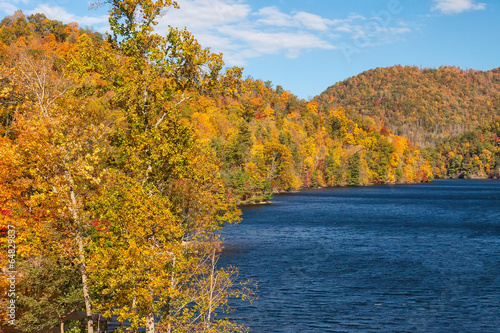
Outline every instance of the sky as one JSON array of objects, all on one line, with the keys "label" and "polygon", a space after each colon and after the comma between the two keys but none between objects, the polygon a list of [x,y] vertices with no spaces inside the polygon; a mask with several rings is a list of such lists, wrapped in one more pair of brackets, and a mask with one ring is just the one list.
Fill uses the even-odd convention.
[{"label": "sky", "polygon": [[[156,31],[164,35],[169,25],[188,29],[204,47],[209,47],[214,52],[222,52],[227,66],[244,67],[244,76],[272,82],[273,86],[279,85],[301,98],[307,100],[319,94],[331,85],[369,69],[398,65],[415,65],[420,67],[437,68],[441,66],[457,66],[465,69],[488,70],[500,67],[500,1],[496,0],[278,0],[265,1],[256,0],[177,0],[181,9],[169,9],[159,20]],[[109,31],[106,6],[96,10],[89,10],[90,2],[77,0],[0,0],[0,16],[12,15],[19,8],[27,15],[34,13],[43,13],[49,18],[67,23],[76,22],[83,27],[90,27],[99,32]]]}]

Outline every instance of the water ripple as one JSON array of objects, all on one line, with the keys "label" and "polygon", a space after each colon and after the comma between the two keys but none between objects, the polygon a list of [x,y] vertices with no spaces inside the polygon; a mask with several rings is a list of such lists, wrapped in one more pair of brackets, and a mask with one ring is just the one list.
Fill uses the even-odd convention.
[{"label": "water ripple", "polygon": [[380,186],[364,188],[347,188],[306,191],[297,194],[277,196],[273,205],[245,209],[242,223],[230,226],[222,231],[227,243],[220,264],[239,266],[241,280],[251,278],[259,281],[258,300],[251,304],[231,300],[232,305],[236,310],[231,316],[250,327],[250,332],[500,332],[500,181],[438,181],[428,185],[416,186]]}]

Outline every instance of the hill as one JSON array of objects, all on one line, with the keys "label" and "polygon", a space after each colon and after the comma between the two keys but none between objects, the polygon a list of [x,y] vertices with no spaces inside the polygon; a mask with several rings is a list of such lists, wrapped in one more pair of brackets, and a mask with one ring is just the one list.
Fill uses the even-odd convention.
[{"label": "hill", "polygon": [[[274,193],[308,187],[425,181],[432,177],[430,165],[421,152],[403,137],[391,133],[387,128],[378,126],[370,119],[361,118],[351,119],[341,107],[319,108],[317,102],[305,102],[279,86],[273,87],[271,83],[252,79],[241,79],[241,68],[232,68],[215,83],[211,83],[204,89],[195,93],[185,92],[176,104],[172,117],[180,118],[186,128],[190,128],[197,138],[197,145],[214,153],[227,189],[227,200],[246,202],[267,200]],[[106,41],[98,34],[79,28],[77,24],[67,24],[49,20],[40,13],[26,17],[20,12],[13,16],[3,19],[0,24],[0,54],[5,66],[0,84],[0,88],[5,94],[0,96],[0,131],[10,134],[16,109],[20,102],[32,97],[22,98],[16,95],[27,89],[15,86],[16,79],[11,72],[25,54],[40,54],[42,61],[49,47],[58,55],[56,69],[61,72],[67,71],[73,60],[67,60],[75,50],[83,49],[91,42],[86,36],[99,45],[106,45]],[[97,85],[92,92],[97,98],[112,99],[108,108],[109,121],[119,126],[124,120],[121,104],[111,98],[120,90],[114,86],[116,79],[110,84],[96,75],[85,84]],[[186,83],[174,81],[183,89]]]},{"label": "hill", "polygon": [[495,121],[481,126],[457,136],[440,140],[436,147],[426,149],[425,154],[432,164],[434,173],[437,177],[458,178],[500,178],[500,118]]},{"label": "hill", "polygon": [[432,178],[431,167],[420,151],[405,138],[391,133],[387,128],[377,126],[372,120],[363,118],[350,119],[341,107],[320,109],[316,102],[305,102],[279,86],[274,89],[270,83],[249,78],[234,83],[230,94],[206,96],[188,103],[184,109],[183,119],[196,131],[200,143],[210,146],[222,162],[221,171],[228,188],[228,196],[236,197],[239,202],[256,202],[270,198],[272,193],[294,190],[304,187],[313,187],[414,182],[422,182]]},{"label": "hill", "polygon": [[456,67],[441,67],[437,69],[419,68],[415,66],[395,66],[387,68],[376,68],[347,79],[332,86],[315,98],[320,108],[327,109],[340,106],[346,109],[346,115],[355,119],[361,116],[370,117],[378,124],[387,126],[393,133],[404,136],[421,147],[434,147],[439,139],[452,137],[473,130],[478,126],[491,122],[500,115],[500,68],[489,71],[464,70]]}]

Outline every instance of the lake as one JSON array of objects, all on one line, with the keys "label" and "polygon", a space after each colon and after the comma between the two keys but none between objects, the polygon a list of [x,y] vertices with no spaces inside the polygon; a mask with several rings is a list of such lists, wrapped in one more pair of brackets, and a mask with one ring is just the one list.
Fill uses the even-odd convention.
[{"label": "lake", "polygon": [[243,222],[224,228],[225,249],[219,262],[221,266],[239,266],[241,280],[253,279],[258,281],[257,298],[252,304],[232,299],[230,303],[235,309],[229,316],[250,327],[251,332],[500,332],[500,181],[460,180],[438,180],[428,184],[338,188],[311,190],[275,196],[271,205],[243,207]]}]

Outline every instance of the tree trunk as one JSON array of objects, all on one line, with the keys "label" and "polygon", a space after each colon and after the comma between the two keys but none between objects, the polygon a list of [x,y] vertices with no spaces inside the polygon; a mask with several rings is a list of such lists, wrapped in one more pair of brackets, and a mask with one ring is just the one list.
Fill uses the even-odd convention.
[{"label": "tree trunk", "polygon": [[146,322],[146,333],[154,333],[155,331],[154,313],[152,312],[151,311],[148,315]]},{"label": "tree trunk", "polygon": [[[175,273],[176,259],[175,254],[172,259],[172,271],[171,280],[170,282],[172,290],[174,290],[175,286]],[[170,311],[171,298],[169,297],[168,316],[167,333],[171,333],[172,331],[172,317]]]},{"label": "tree trunk", "polygon": [[87,333],[94,333],[93,316],[91,303],[89,290],[88,285],[88,276],[86,268],[84,248],[80,230],[77,230],[77,240],[79,252],[80,266],[80,271],[82,279],[82,286],[84,297],[86,311],[87,321]]},{"label": "tree trunk", "polygon": [[88,286],[88,275],[86,267],[85,256],[85,252],[84,245],[81,228],[81,224],[82,222],[78,210],[78,206],[75,193],[73,189],[73,181],[71,177],[67,171],[66,176],[70,184],[70,195],[71,203],[69,209],[73,216],[74,221],[76,224],[76,238],[78,249],[78,255],[80,263],[80,270],[82,281],[82,286],[84,297],[86,311],[87,323],[87,333],[94,333],[93,315],[92,310],[90,294]]},{"label": "tree trunk", "polygon": [[217,261],[215,256],[216,250],[214,247],[211,258],[210,277],[210,285],[209,296],[208,294],[209,299],[208,312],[206,320],[206,328],[207,332],[210,328],[212,319],[213,306],[213,302],[215,297],[214,294],[217,283],[218,278],[216,275],[216,267]]}]

